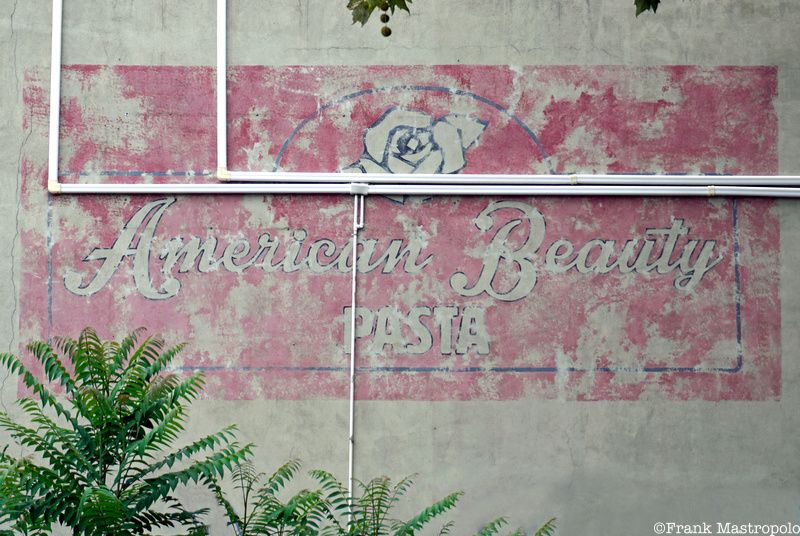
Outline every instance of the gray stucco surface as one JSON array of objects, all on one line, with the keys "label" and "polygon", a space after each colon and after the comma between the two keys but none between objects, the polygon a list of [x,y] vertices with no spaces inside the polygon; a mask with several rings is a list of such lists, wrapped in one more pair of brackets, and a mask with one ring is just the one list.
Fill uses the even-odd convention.
[{"label": "gray stucco surface", "polygon": [[[782,387],[779,401],[529,401],[367,401],[358,403],[357,477],[419,473],[413,497],[418,505],[458,488],[467,492],[456,517],[464,533],[496,513],[506,515],[516,524],[532,526],[552,516],[559,517],[559,535],[652,535],[653,522],[800,522],[800,243],[800,212],[796,201],[779,201]],[[665,0],[657,16],[648,13],[635,20],[629,0],[504,0],[493,3],[476,0],[417,0],[410,15],[394,16],[392,39],[380,38],[375,20],[365,30],[350,26],[346,9],[331,0],[231,0],[229,10],[229,60],[231,64],[275,65],[470,64],[531,65],[770,65],[778,68],[779,172],[800,174],[800,3],[794,0]],[[215,36],[214,3],[210,0],[65,0],[64,64],[213,65]],[[22,343],[17,329],[21,249],[19,233],[20,154],[26,142],[22,90],[26,70],[49,66],[50,3],[44,0],[0,1],[0,340],[0,350],[16,352]],[[214,430],[234,420],[240,424],[242,440],[258,443],[258,464],[267,471],[290,457],[301,457],[306,468],[323,467],[345,478],[347,466],[347,401],[261,401],[201,401],[193,411],[191,433]],[[9,408],[16,395],[16,382],[6,377],[2,384],[2,405]],[[230,530],[216,517],[213,534]],[[198,494],[198,504],[210,503]]]}]

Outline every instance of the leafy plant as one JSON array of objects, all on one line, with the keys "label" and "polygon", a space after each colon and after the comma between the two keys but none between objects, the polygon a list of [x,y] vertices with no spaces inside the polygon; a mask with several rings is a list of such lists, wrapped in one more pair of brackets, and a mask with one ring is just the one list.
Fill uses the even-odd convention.
[{"label": "leafy plant", "polygon": [[[0,412],[0,429],[6,430],[16,442],[37,457],[14,458],[5,449],[0,456],[0,522],[18,534],[46,534],[56,522],[72,528],[74,534],[87,536],[144,534],[161,527],[181,527],[193,535],[206,533],[199,517],[204,511],[189,511],[172,494],[179,487],[193,482],[206,484],[246,458],[252,447],[236,445],[234,425],[177,449],[173,447],[184,429],[187,406],[199,395],[205,382],[199,373],[184,378],[165,371],[184,345],[165,349],[162,339],[151,336],[138,345],[137,341],[143,330],[135,331],[120,342],[102,342],[93,329],[84,329],[77,340],[57,337],[54,348],[45,342],[33,342],[27,347],[42,368],[49,385],[39,379],[13,354],[0,354],[0,363],[19,375],[32,396],[16,401],[31,422],[30,426],[18,423],[4,412]],[[64,396],[57,396],[52,383]]]},{"label": "leafy plant", "polygon": [[348,0],[347,7],[352,13],[353,23],[360,23],[363,27],[367,22],[376,8],[383,12],[379,18],[384,25],[381,29],[381,34],[385,37],[391,36],[391,30],[388,25],[390,18],[390,12],[392,16],[397,8],[398,9],[410,12],[408,5],[412,3],[412,0]]},{"label": "leafy plant", "polygon": [[229,522],[237,536],[272,535],[312,536],[318,534],[320,527],[328,513],[328,508],[318,491],[303,490],[282,503],[277,495],[295,475],[301,466],[297,460],[291,460],[279,468],[267,479],[265,473],[258,473],[251,462],[243,462],[233,469],[232,476],[236,489],[241,494],[242,514],[238,514],[215,478],[212,487],[217,501],[224,509]]},{"label": "leafy plant", "polygon": [[395,10],[399,9],[410,12],[408,5],[412,3],[412,0],[348,0],[347,8],[352,11],[353,23],[359,23],[363,26],[367,22],[374,11],[378,9],[385,13],[390,12],[394,14]]},{"label": "leafy plant", "polygon": [[[383,12],[380,17],[381,21],[384,25],[381,29],[381,33],[386,37],[390,36],[392,32],[388,25],[390,18],[390,13],[393,15],[396,9],[400,9],[410,13],[409,5],[413,0],[347,0],[347,7],[352,13],[353,23],[359,23],[363,26],[367,23],[375,10],[379,10]],[[646,11],[651,10],[656,13],[661,0],[634,0],[635,8],[635,13],[637,17],[642,13]]]},{"label": "leafy plant", "polygon": [[[505,517],[500,517],[483,527],[475,536],[491,536],[499,534],[501,529],[509,523]],[[551,518],[531,536],[553,536],[555,533],[555,524],[556,520],[555,518]],[[526,533],[522,529],[518,529],[508,536],[526,536]]]},{"label": "leafy plant", "polygon": [[[315,470],[310,473],[321,484],[322,494],[328,506],[330,524],[319,534],[342,536],[411,536],[440,516],[455,507],[462,492],[454,492],[420,511],[417,515],[405,521],[389,517],[392,511],[413,484],[413,480],[408,476],[394,485],[387,476],[375,478],[366,483],[358,482],[360,494],[353,497],[348,497],[347,489],[331,474],[321,470]],[[444,533],[451,527],[447,523],[443,529]]]},{"label": "leafy plant", "polygon": [[[241,495],[243,514],[239,515],[216,481],[214,485],[215,497],[223,508],[237,536],[269,535],[274,536],[413,536],[456,506],[462,492],[454,492],[420,511],[417,515],[405,520],[392,517],[393,509],[402,501],[413,484],[412,478],[407,477],[394,484],[387,476],[375,478],[366,483],[358,482],[359,493],[351,497],[344,485],[331,474],[322,470],[314,470],[309,474],[320,483],[320,490],[303,490],[282,503],[276,496],[299,471],[299,461],[293,460],[282,466],[264,481],[265,474],[256,472],[251,462],[244,462],[232,472],[235,488]],[[502,516],[483,527],[475,536],[496,536],[508,522]],[[531,536],[552,536],[555,532],[555,519],[551,519]],[[449,520],[438,531],[439,536],[448,535],[455,524]],[[525,532],[519,529],[509,536],[525,536]]]},{"label": "leafy plant", "polygon": [[[388,25],[390,18],[390,13],[393,15],[396,9],[400,9],[410,13],[409,5],[413,0],[347,0],[347,7],[352,13],[353,23],[359,23],[363,26],[367,23],[374,11],[379,9],[383,12],[380,17],[381,21],[384,25],[381,29],[381,33],[386,37],[390,36],[392,32]],[[635,9],[635,13],[637,17],[642,13],[646,11],[651,10],[656,13],[661,0],[634,0]]]}]

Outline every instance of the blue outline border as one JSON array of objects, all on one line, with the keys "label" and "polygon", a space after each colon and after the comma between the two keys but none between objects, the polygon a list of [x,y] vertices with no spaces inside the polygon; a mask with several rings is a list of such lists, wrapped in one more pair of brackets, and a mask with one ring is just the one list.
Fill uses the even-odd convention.
[{"label": "blue outline border", "polygon": [[[744,361],[743,352],[741,305],[740,249],[737,198],[732,199],[733,254],[735,283],[734,289],[737,357],[735,367],[643,367],[639,368],[627,367],[596,367],[592,369],[547,367],[463,367],[459,368],[445,367],[357,367],[356,371],[360,373],[408,372],[415,373],[423,372],[432,373],[440,372],[455,373],[555,373],[561,371],[576,373],[600,372],[605,373],[662,373],[677,372],[700,373],[737,373],[742,370]],[[221,371],[252,372],[283,371],[288,372],[346,372],[350,367],[327,367],[323,366],[299,367],[276,365],[255,367],[189,366],[177,368],[183,371],[200,371],[217,372]],[[53,323],[53,258],[52,253],[53,245],[53,210],[52,195],[48,195],[47,216],[47,293],[48,297],[47,314],[48,327],[46,339],[51,340]]]},{"label": "blue outline border", "polygon": [[469,97],[490,107],[505,115],[515,122],[528,136],[533,142],[551,174],[555,173],[550,158],[538,137],[528,125],[520,118],[501,105],[485,97],[466,90],[433,85],[399,85],[364,89],[344,96],[338,99],[319,106],[315,113],[302,120],[283,143],[273,166],[273,171],[278,171],[279,167],[284,155],[296,136],[307,124],[316,119],[325,111],[348,101],[367,95],[400,91],[427,91]]},{"label": "blue outline border", "polygon": [[[667,373],[676,372],[699,373],[737,373],[742,370],[744,362],[742,336],[740,270],[740,252],[737,198],[732,199],[733,254],[735,283],[734,290],[737,353],[736,365],[732,367],[643,367],[639,368],[629,367],[596,367],[591,369],[573,367],[562,368],[554,367],[414,367],[402,366],[356,367],[356,373],[435,373],[439,372],[454,373],[555,373],[559,372],[582,373]],[[298,367],[279,365],[274,366],[236,367],[211,366],[191,367],[187,366],[177,368],[183,371],[196,371],[219,372],[223,371],[244,372],[348,372],[349,366],[320,366]]]},{"label": "blue outline border", "polygon": [[[541,373],[568,372],[649,373],[686,372],[694,373],[711,372],[736,373],[743,369],[742,323],[741,318],[740,254],[737,199],[732,200],[733,251],[735,283],[734,295],[735,303],[737,358],[735,367],[714,367],[710,368],[696,367],[597,367],[592,369],[547,367],[464,367],[460,368],[438,367],[357,367],[357,372],[429,372],[474,373],[486,372]],[[552,167],[552,163],[540,140],[530,127],[520,118],[501,105],[485,97],[466,90],[433,85],[399,85],[365,89],[345,95],[338,99],[319,106],[313,114],[300,121],[283,143],[273,166],[273,171],[277,171],[286,152],[299,132],[311,122],[320,117],[322,113],[343,103],[367,95],[400,91],[428,91],[468,97],[488,106],[507,116],[521,128],[535,144],[540,156],[551,174],[558,175]],[[226,371],[249,372],[272,371],[335,372],[348,371],[349,367],[296,367],[275,365],[256,367],[180,367],[179,370]],[[200,172],[190,171],[157,172],[107,170],[98,172],[63,172],[63,176],[72,175],[87,176],[93,174],[104,176],[160,176],[212,176],[213,172],[205,171]],[[53,298],[52,281],[52,202],[48,198],[48,340],[52,329]]]}]

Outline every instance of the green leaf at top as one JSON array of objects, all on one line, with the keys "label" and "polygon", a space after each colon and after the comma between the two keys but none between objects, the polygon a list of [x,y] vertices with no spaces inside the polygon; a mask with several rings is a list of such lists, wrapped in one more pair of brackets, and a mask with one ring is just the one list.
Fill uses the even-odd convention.
[{"label": "green leaf at top", "polygon": [[661,0],[634,0],[636,8],[636,16],[638,16],[645,11],[651,10],[655,13]]},{"label": "green leaf at top", "polygon": [[348,6],[352,11],[352,15],[353,23],[360,23],[363,27],[369,19],[374,7],[372,7],[365,1],[361,1],[353,4],[352,3],[352,7]]}]

